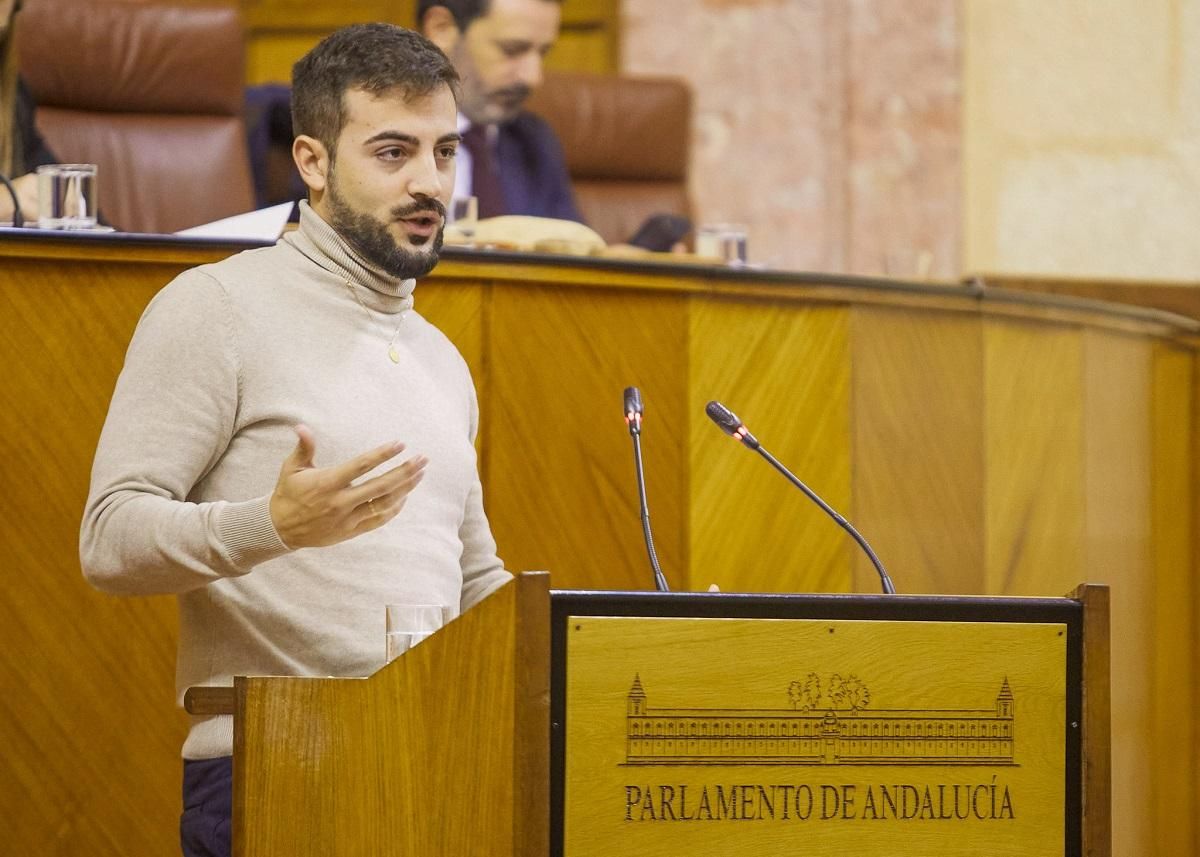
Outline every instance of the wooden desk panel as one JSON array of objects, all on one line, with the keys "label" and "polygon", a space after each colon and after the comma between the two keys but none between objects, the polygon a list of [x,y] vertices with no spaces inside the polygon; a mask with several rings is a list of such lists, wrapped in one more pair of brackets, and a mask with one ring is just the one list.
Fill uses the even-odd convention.
[{"label": "wooden desk panel", "polygon": [[[1083,414],[1083,348],[1081,330],[1063,326],[1032,325],[1009,319],[988,326],[984,332],[984,361],[985,501],[983,525],[986,533],[985,576],[987,591],[1008,594],[1044,592],[1048,586],[1066,590],[1060,581],[1087,579],[1083,542],[1086,489],[1082,459],[1085,449]],[[1054,580],[1045,578],[1052,568]]]},{"label": "wooden desk panel", "polygon": [[119,599],[94,592],[82,579],[78,558],[78,534],[95,446],[128,340],[147,301],[181,266],[138,262],[0,258],[0,363],[4,368],[0,438],[0,565],[7,580],[0,606],[0,734],[9,775],[0,778],[0,802],[16,809],[4,849],[16,854],[51,854],[66,843],[67,851],[96,854],[177,853],[180,779],[179,748],[186,732],[184,716],[174,708],[174,666],[177,625],[173,598]]},{"label": "wooden desk panel", "polygon": [[1158,853],[1200,853],[1200,825],[1197,821],[1197,805],[1200,800],[1200,767],[1195,763],[1200,754],[1200,719],[1196,715],[1200,701],[1200,682],[1178,681],[1176,676],[1198,676],[1197,660],[1200,656],[1200,628],[1195,619],[1200,592],[1196,582],[1195,526],[1196,500],[1194,495],[1196,423],[1193,416],[1196,404],[1194,389],[1195,361],[1188,351],[1165,344],[1154,344],[1150,360],[1151,412],[1148,440],[1152,457],[1149,512],[1150,544],[1147,578],[1153,582],[1153,625],[1165,629],[1193,628],[1192,647],[1184,639],[1174,646],[1154,636],[1151,737],[1155,748],[1151,800],[1154,816],[1150,823]]},{"label": "wooden desk panel", "polygon": [[[855,315],[853,364],[855,368],[853,442],[855,482],[853,518],[875,549],[903,580],[903,592],[985,592],[985,403],[982,321],[976,316],[940,315],[905,309],[861,308]],[[855,590],[869,591],[878,586],[877,574],[865,556],[855,554]]]},{"label": "wooden desk panel", "polygon": [[507,564],[517,570],[550,570],[553,585],[560,588],[647,588],[653,579],[641,533],[632,444],[623,419],[623,389],[628,386],[640,386],[646,409],[643,443],[648,499],[658,556],[669,582],[687,587],[685,447],[686,306],[680,297],[650,293],[622,293],[603,289],[509,283],[492,287],[486,392],[490,419],[485,444],[487,501],[490,518]]},{"label": "wooden desk panel", "polygon": [[1058,277],[1025,277],[1010,275],[980,274],[975,279],[989,287],[1003,290],[1065,296],[1125,304],[1176,313],[1200,321],[1200,283],[1183,281],[1104,281],[1093,279]]},{"label": "wooden desk panel", "polygon": [[[740,414],[768,448],[857,525],[880,552],[900,590],[977,594],[1058,594],[1089,577],[1113,586],[1114,836],[1121,854],[1183,853],[1197,810],[1195,707],[1198,691],[1194,470],[1197,460],[1195,326],[1170,317],[1048,299],[812,276],[451,253],[417,291],[417,307],[459,344],[475,374],[482,410],[481,454],[487,504],[502,554],[513,568],[548,567],[556,586],[650,587],[638,521],[630,442],[619,412],[622,388],[636,383],[647,397],[646,453],[652,521],[666,574],[679,588],[874,592],[878,581],[845,535],[748,450],[738,448],[702,415],[705,402],[718,397]],[[0,603],[0,730],[11,775],[0,781],[0,799],[17,808],[8,838],[14,853],[169,854],[176,846],[182,716],[172,712],[175,611],[170,599],[115,599],[92,592],[79,573],[76,544],[92,453],[131,331],[146,301],[180,269],[232,253],[229,247],[17,240],[0,235],[0,359],[5,367],[0,418],[0,562],[11,580]]]},{"label": "wooden desk panel", "polygon": [[723,297],[693,302],[691,316],[689,401],[690,499],[691,588],[702,590],[715,581],[724,591],[852,591],[853,543],[823,512],[752,451],[733,441],[704,415],[708,400],[719,400],[743,419],[764,446],[837,510],[850,514],[852,467],[848,439],[851,405],[849,308],[831,306],[798,306],[785,313],[774,303]]}]

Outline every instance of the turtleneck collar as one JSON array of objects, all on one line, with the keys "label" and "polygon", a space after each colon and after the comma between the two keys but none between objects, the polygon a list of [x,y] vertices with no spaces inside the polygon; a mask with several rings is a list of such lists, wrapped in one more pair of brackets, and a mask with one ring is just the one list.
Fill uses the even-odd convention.
[{"label": "turtleneck collar", "polygon": [[412,308],[415,279],[399,280],[363,258],[352,246],[305,201],[301,199],[299,228],[282,239],[324,270],[354,286],[366,287],[360,294],[364,301],[379,311],[390,313],[403,312]]}]

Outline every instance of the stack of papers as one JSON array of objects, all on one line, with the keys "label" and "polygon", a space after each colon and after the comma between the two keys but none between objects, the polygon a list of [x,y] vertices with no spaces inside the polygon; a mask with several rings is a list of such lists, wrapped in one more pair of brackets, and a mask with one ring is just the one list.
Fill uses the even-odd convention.
[{"label": "stack of papers", "polygon": [[206,224],[179,231],[175,235],[240,240],[254,240],[266,242],[276,241],[283,233],[295,203],[289,202],[222,219]]}]

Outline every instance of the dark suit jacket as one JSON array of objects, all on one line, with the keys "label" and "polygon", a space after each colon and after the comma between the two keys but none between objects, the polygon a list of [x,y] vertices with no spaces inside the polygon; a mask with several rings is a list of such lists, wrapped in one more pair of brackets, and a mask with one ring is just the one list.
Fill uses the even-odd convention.
[{"label": "dark suit jacket", "polygon": [[19,174],[30,172],[39,166],[58,162],[36,128],[35,121],[35,103],[24,82],[18,77],[15,103],[15,124],[21,145],[20,157],[21,161]]},{"label": "dark suit jacket", "polygon": [[546,122],[530,112],[521,112],[512,121],[500,126],[496,144],[500,178],[508,213],[555,218],[584,222],[575,202],[562,148],[554,132]]}]

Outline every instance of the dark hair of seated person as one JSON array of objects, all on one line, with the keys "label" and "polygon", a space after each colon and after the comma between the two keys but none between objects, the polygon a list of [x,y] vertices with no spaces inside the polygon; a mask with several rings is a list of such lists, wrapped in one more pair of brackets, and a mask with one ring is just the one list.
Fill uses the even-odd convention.
[{"label": "dark hair of seated person", "polygon": [[[489,13],[491,0],[418,0],[416,12],[416,24],[419,29],[425,15],[430,8],[437,6],[445,7],[452,15],[459,30],[464,33],[472,21]],[[546,2],[556,2],[561,4],[565,0],[546,0]]]}]

